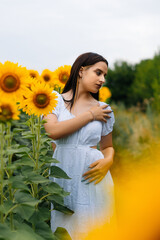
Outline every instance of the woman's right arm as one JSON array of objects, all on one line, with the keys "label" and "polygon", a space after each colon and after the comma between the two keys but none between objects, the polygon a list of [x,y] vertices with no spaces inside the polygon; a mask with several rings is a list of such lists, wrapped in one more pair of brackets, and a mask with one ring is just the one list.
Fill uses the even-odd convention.
[{"label": "woman's right arm", "polygon": [[47,120],[47,123],[44,123],[44,127],[47,133],[49,133],[49,137],[50,137],[55,140],[60,138],[64,137],[73,133],[91,121],[92,121],[93,118],[90,112],[88,111],[81,114],[74,118],[67,120],[58,122],[57,117],[55,114],[48,114],[48,115],[43,117],[43,120]]},{"label": "woman's right arm", "polygon": [[[82,127],[94,119],[93,118],[91,111],[87,111],[85,112],[80,114],[74,118],[68,120],[62,121],[58,121],[57,116],[54,114],[48,114],[48,115],[43,117],[44,120],[47,120],[47,123],[44,123],[44,127],[47,133],[49,133],[49,137],[50,137],[55,140],[61,138],[62,138],[73,133],[78,130]],[[112,112],[109,110],[103,110],[103,108],[106,108],[106,105],[102,105],[104,106],[95,106],[90,109],[93,112],[96,119],[97,120],[106,122],[105,116],[106,117],[110,117],[107,113]]]}]

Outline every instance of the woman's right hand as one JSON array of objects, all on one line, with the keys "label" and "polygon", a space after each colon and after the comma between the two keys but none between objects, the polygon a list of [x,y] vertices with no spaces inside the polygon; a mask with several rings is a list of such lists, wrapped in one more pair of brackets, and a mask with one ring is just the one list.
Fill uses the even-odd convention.
[{"label": "woman's right hand", "polygon": [[90,108],[89,111],[91,111],[93,113],[94,117],[93,121],[94,120],[95,120],[107,122],[106,118],[110,118],[111,117],[107,114],[112,112],[113,111],[108,109],[104,109],[106,108],[110,105],[106,104],[101,106],[99,105],[95,106]]}]

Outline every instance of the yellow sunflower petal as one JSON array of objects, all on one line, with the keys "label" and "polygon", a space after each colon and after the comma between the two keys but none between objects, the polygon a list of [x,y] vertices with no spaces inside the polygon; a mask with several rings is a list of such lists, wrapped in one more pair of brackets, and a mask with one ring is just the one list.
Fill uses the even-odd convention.
[{"label": "yellow sunflower petal", "polygon": [[111,93],[108,87],[102,87],[101,89],[100,87],[99,94],[99,100],[103,102],[104,102],[109,98],[111,97]]},{"label": "yellow sunflower petal", "polygon": [[0,121],[16,120],[20,119],[19,118],[18,116],[20,113],[18,110],[17,106],[15,101],[12,100],[12,101],[8,99],[9,100],[1,100],[0,103]]},{"label": "yellow sunflower petal", "polygon": [[27,113],[25,114],[31,115],[30,107],[29,109],[26,102],[26,98],[23,96],[24,97],[20,98],[17,104],[18,109],[21,110],[19,109],[24,110],[22,111]]},{"label": "yellow sunflower petal", "polygon": [[56,99],[59,97],[57,95],[54,91],[52,94],[53,89],[47,84],[36,81],[32,84],[31,88],[26,88],[24,92],[23,91],[24,98],[23,103],[20,104],[20,105],[26,113],[30,115],[33,114],[39,116],[43,114],[46,115],[52,112],[52,111],[56,106],[58,102]]},{"label": "yellow sunflower petal", "polygon": [[57,84],[59,87],[64,88],[65,85],[68,80],[70,75],[71,67],[70,65],[66,65],[62,66],[56,69],[53,73],[53,77],[55,84]]},{"label": "yellow sunflower petal", "polygon": [[26,86],[30,86],[29,85],[32,80],[33,79],[29,77],[29,74],[26,68],[24,67],[18,66],[18,63],[16,63],[16,64],[9,61],[6,61],[4,64],[0,65],[0,94],[2,99],[4,98],[8,99],[9,98],[14,98],[16,99],[20,97],[22,89]]},{"label": "yellow sunflower petal", "polygon": [[32,79],[36,79],[40,76],[39,75],[38,71],[31,69],[29,70],[28,70],[30,77],[34,78]]},{"label": "yellow sunflower petal", "polygon": [[52,71],[51,71],[48,69],[44,69],[41,74],[41,78],[43,82],[47,84],[53,88],[54,88],[54,84],[53,75]]}]

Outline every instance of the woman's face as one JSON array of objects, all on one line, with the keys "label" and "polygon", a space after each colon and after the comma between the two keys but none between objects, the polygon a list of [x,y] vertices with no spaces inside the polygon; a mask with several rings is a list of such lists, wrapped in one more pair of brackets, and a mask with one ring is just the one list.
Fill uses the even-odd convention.
[{"label": "woman's face", "polygon": [[98,91],[102,86],[105,82],[105,77],[107,73],[108,69],[107,65],[106,63],[101,61],[102,62],[98,62],[95,64],[90,66],[82,67],[82,69],[79,73],[81,78],[79,84],[81,85],[81,89],[94,93],[97,93]]}]

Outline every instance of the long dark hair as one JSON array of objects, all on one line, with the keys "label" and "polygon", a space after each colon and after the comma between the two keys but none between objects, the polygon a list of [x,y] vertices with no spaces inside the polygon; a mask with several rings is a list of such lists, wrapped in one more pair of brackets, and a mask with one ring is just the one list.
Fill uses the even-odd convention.
[{"label": "long dark hair", "polygon": [[[73,93],[72,99],[68,100],[66,100],[64,99],[65,102],[70,102],[70,111],[73,105],[76,91],[77,82],[77,79],[79,75],[79,71],[81,67],[89,66],[101,61],[105,62],[107,65],[108,67],[108,61],[102,56],[96,53],[88,52],[87,53],[81,54],[75,61],[72,66],[70,76],[62,92],[62,93],[66,93],[67,92],[71,89],[72,89]],[[96,93],[89,93],[97,100],[99,100],[99,91]]]}]

